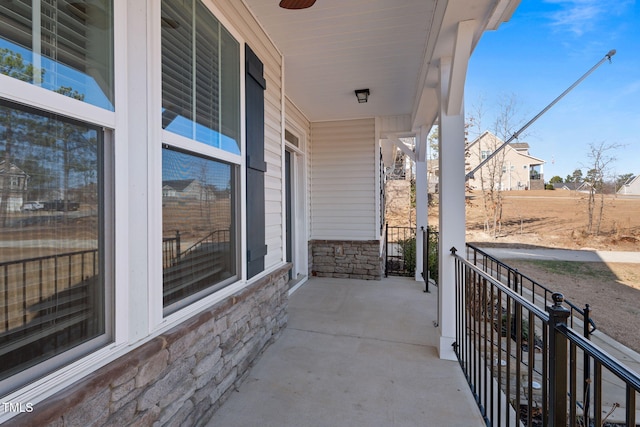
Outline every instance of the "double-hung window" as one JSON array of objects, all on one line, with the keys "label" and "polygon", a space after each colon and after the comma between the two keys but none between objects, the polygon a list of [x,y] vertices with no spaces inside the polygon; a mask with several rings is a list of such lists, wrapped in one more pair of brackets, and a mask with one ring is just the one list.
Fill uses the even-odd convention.
[{"label": "double-hung window", "polygon": [[[94,3],[53,0],[34,1],[14,0],[0,2],[0,396],[97,349],[112,341],[112,305],[110,301],[113,240],[106,230],[113,230],[111,188],[108,184],[112,160],[112,134],[104,118],[114,116],[113,25],[112,0]],[[66,113],[59,114],[62,104]]]},{"label": "double-hung window", "polygon": [[241,157],[240,96],[240,44],[200,0],[163,0],[161,24],[162,62],[162,233],[163,275],[163,308],[166,315],[235,281],[238,276],[238,198]]}]

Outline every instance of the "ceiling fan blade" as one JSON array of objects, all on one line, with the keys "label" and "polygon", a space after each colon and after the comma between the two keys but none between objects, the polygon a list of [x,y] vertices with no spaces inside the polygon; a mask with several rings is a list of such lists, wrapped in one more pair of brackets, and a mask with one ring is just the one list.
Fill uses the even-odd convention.
[{"label": "ceiling fan blade", "polygon": [[281,8],[290,9],[303,9],[311,7],[315,2],[317,0],[281,0],[279,4]]}]

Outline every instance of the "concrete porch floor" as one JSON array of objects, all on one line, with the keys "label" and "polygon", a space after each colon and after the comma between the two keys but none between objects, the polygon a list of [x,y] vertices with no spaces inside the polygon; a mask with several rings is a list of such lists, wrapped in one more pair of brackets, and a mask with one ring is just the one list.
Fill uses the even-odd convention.
[{"label": "concrete porch floor", "polygon": [[375,281],[340,279],[312,278],[290,297],[288,326],[278,340],[265,351],[241,386],[219,409],[206,426],[262,427],[361,426],[481,426],[485,425],[457,362],[440,360],[436,354],[437,331],[433,324],[436,319],[436,293],[423,293],[424,284],[407,278],[391,278]]}]

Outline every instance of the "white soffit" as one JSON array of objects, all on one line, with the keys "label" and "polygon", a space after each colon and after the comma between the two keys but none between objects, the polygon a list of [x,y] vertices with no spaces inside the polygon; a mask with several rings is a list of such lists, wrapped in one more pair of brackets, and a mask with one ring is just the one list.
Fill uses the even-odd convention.
[{"label": "white soffit", "polygon": [[[285,58],[285,88],[287,95],[311,121],[322,121],[381,116],[413,115],[413,127],[430,126],[438,109],[437,82],[439,58],[453,55],[459,22],[472,19],[477,21],[471,44],[471,51],[487,25],[497,26],[513,12],[520,0],[317,0],[311,8],[300,10],[285,10],[278,6],[279,0],[244,0]],[[369,88],[371,92],[368,103],[358,104],[353,90]]]},{"label": "white soffit", "polygon": [[[285,84],[287,94],[311,121],[319,121],[366,117],[411,114],[415,98],[427,40],[430,30],[436,4],[436,0],[317,0],[312,8],[301,10],[286,10],[278,7],[279,0],[244,0],[285,57]],[[371,92],[368,103],[358,104],[353,90],[369,88]]]}]

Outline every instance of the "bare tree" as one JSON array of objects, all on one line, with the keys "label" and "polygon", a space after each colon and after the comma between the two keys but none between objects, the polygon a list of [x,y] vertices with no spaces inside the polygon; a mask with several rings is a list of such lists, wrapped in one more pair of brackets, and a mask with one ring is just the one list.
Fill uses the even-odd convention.
[{"label": "bare tree", "polygon": [[[588,216],[587,233],[593,235],[599,235],[604,213],[604,189],[605,179],[612,165],[616,159],[611,153],[622,146],[616,143],[607,144],[603,140],[602,142],[589,144],[589,150],[588,157],[590,160],[589,169],[586,175],[585,181],[590,185],[589,191],[587,212]],[[600,196],[596,201],[598,193]]]},{"label": "bare tree", "polygon": [[[485,216],[485,231],[491,233],[496,237],[501,231],[503,207],[503,191],[502,182],[504,173],[510,173],[505,166],[505,158],[506,152],[504,148],[488,161],[478,172],[478,178],[482,195],[482,200]],[[514,94],[508,96],[504,95],[500,97],[496,103],[498,113],[493,124],[493,133],[503,141],[507,140],[524,121],[518,118],[519,114],[519,102]],[[480,99],[478,103],[472,105],[471,114],[467,119],[468,131],[480,136],[485,129],[482,120],[484,113],[484,100]],[[477,149],[468,154],[476,159],[478,164],[485,156],[496,151],[502,143],[499,139],[488,141],[488,145],[482,146],[478,144]]]}]

